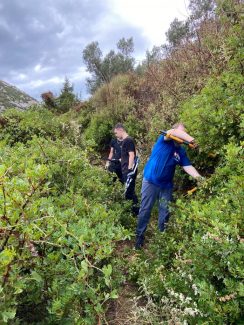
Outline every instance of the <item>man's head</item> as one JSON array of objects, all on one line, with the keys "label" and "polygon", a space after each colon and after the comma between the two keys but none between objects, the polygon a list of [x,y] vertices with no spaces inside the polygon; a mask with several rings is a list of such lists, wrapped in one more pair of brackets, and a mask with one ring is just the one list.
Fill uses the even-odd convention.
[{"label": "man's head", "polygon": [[184,124],[181,122],[179,122],[173,125],[173,129],[178,129],[182,131],[186,131],[185,128]]},{"label": "man's head", "polygon": [[124,139],[125,135],[127,135],[125,128],[124,128],[123,124],[119,123],[117,123],[114,128],[113,130],[115,135],[117,139],[122,140]]}]

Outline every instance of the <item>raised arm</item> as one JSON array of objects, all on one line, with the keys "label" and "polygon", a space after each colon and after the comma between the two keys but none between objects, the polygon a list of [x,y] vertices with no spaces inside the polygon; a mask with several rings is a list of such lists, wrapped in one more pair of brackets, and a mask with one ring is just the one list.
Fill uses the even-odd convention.
[{"label": "raised arm", "polygon": [[[184,140],[189,142],[194,141],[194,138],[189,135],[189,134],[182,130],[178,129],[171,129],[167,131],[167,134],[170,134]],[[164,139],[167,140],[165,141],[170,140],[170,139],[165,136]]]}]

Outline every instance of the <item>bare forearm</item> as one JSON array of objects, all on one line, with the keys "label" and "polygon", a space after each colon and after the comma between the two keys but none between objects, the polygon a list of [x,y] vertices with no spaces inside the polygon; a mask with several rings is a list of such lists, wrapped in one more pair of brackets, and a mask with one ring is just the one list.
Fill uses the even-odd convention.
[{"label": "bare forearm", "polygon": [[189,135],[189,134],[182,130],[178,129],[172,129],[168,131],[167,130],[167,134],[170,134],[186,141],[190,142],[194,140],[194,138]]},{"label": "bare forearm", "polygon": [[201,176],[195,168],[196,167],[190,166],[184,166],[183,168],[185,172],[194,178],[196,178],[201,177]]},{"label": "bare forearm", "polygon": [[128,169],[132,169],[134,164],[135,156],[134,152],[129,152],[129,158]]},{"label": "bare forearm", "polygon": [[110,161],[112,159],[113,155],[113,148],[111,148],[108,158]]}]

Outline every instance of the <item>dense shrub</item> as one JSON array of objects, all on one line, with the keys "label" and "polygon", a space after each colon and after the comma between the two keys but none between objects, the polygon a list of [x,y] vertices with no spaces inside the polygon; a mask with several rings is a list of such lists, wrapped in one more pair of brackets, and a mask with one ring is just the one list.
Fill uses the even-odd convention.
[{"label": "dense shrub", "polygon": [[209,153],[215,156],[221,154],[221,150],[224,145],[230,141],[235,142],[238,146],[242,131],[241,125],[243,118],[243,111],[244,103],[243,88],[244,76],[238,73],[225,73],[218,78],[212,78],[208,83],[206,87],[202,90],[200,94],[194,97],[183,106],[182,111],[182,119],[186,124],[187,128],[196,138],[200,146],[200,153],[198,162],[203,164],[208,165]]},{"label": "dense shrub", "polygon": [[90,165],[85,152],[73,147],[68,143],[35,138],[27,146],[20,144],[11,147],[1,147],[1,185],[0,196],[1,222],[0,245],[1,296],[0,311],[1,323],[9,323],[11,319],[13,324],[23,323],[54,324],[95,324],[103,315],[105,302],[109,299],[116,297],[116,287],[113,283],[113,270],[111,260],[116,242],[129,236],[129,232],[122,227],[119,222],[120,215],[123,215],[123,207],[116,204],[116,198],[110,185],[110,177],[100,169]]},{"label": "dense shrub", "polygon": [[[191,17],[191,36],[180,35],[181,41],[172,47],[164,46],[155,48],[142,65],[140,71],[117,76],[96,90],[91,99],[84,103],[74,101],[74,96],[64,96],[62,114],[57,115],[43,108],[33,109],[23,112],[12,110],[6,111],[0,119],[0,211],[1,215],[0,232],[0,323],[19,324],[106,324],[105,316],[106,302],[117,297],[117,289],[124,279],[137,283],[143,301],[135,299],[133,306],[134,324],[242,324],[244,306],[243,271],[243,158],[243,39],[240,0],[209,1],[215,9],[210,15]],[[122,200],[122,189],[120,184],[112,183],[111,177],[98,167],[101,163],[97,155],[106,148],[111,138],[113,125],[123,122],[130,135],[135,138],[141,155],[137,186],[140,191],[141,171],[153,145],[161,130],[170,128],[178,120],[185,122],[188,132],[194,136],[199,144],[198,151],[189,150],[189,155],[193,163],[207,179],[192,196],[185,196],[186,191],[195,183],[187,175],[177,171],[175,180],[176,186],[175,200],[171,207],[171,217],[166,233],[155,232],[154,222],[149,226],[145,248],[141,253],[132,253],[127,246],[128,261],[121,253],[125,245],[117,246],[134,231],[136,220],[131,218],[128,207]],[[191,8],[201,9],[202,2],[191,0]]]},{"label": "dense shrub", "polygon": [[8,110],[2,115],[6,122],[2,127],[1,125],[0,139],[5,141],[8,144],[12,145],[18,142],[26,143],[27,141],[32,139],[33,136],[48,137],[55,139],[61,135],[61,125],[58,121],[53,113],[48,110],[41,107],[37,107],[26,111],[22,111],[14,109]]},{"label": "dense shrub", "polygon": [[151,317],[159,320],[185,322],[189,324],[202,324],[206,323],[221,324],[242,324],[244,298],[243,285],[243,240],[242,217],[244,193],[241,186],[244,180],[244,165],[241,156],[244,150],[230,143],[225,149],[225,158],[223,165],[217,168],[216,172],[201,189],[195,198],[189,204],[189,198],[177,200],[169,227],[167,231],[152,238],[148,250],[141,260],[136,259],[131,272],[132,276],[137,278],[142,290],[154,307]]},{"label": "dense shrub", "polygon": [[112,131],[114,124],[114,118],[104,113],[98,113],[93,116],[87,129],[86,129],[84,134],[86,139],[91,146],[98,148],[101,150],[105,148],[109,143],[112,135]]}]

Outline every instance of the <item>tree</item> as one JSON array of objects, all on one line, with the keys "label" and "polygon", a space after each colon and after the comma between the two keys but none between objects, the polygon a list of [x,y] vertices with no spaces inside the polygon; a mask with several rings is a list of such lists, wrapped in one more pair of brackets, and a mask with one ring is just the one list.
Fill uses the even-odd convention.
[{"label": "tree", "polygon": [[118,50],[126,57],[131,57],[131,52],[132,54],[134,50],[134,46],[133,39],[132,37],[128,39],[123,38],[118,41],[117,46]]},{"label": "tree", "polygon": [[45,104],[47,108],[52,110],[52,109],[56,108],[56,105],[55,98],[52,92],[50,91],[46,92],[45,92],[41,94],[41,97]]},{"label": "tree", "polygon": [[158,63],[160,62],[166,57],[167,53],[167,47],[166,45],[162,45],[160,46],[153,46],[152,50],[151,51],[147,50],[146,53],[146,60],[147,64],[154,63]]},{"label": "tree", "polygon": [[209,19],[213,14],[216,6],[216,1],[214,0],[190,0],[189,4],[189,8],[191,12],[191,16],[190,18],[194,20],[200,20],[200,21]]},{"label": "tree", "polygon": [[123,38],[118,41],[117,46],[118,51],[116,52],[113,50],[109,51],[104,58],[100,48],[98,42],[93,42],[87,45],[83,52],[83,59],[87,67],[87,71],[91,73],[91,77],[87,79],[87,83],[88,89],[90,93],[94,93],[101,85],[106,83],[108,84],[113,77],[121,73],[126,73],[134,70],[135,60],[131,55],[134,50],[133,38],[127,39]]},{"label": "tree", "polygon": [[57,99],[57,101],[58,107],[61,112],[67,112],[77,101],[76,97],[73,91],[73,86],[70,82],[68,78],[66,77],[64,82],[63,87],[59,96]]},{"label": "tree", "polygon": [[180,45],[181,41],[186,37],[189,31],[188,24],[188,23],[184,21],[180,21],[176,18],[172,21],[174,22],[171,22],[169,30],[166,32],[166,36],[169,43],[174,47]]}]

